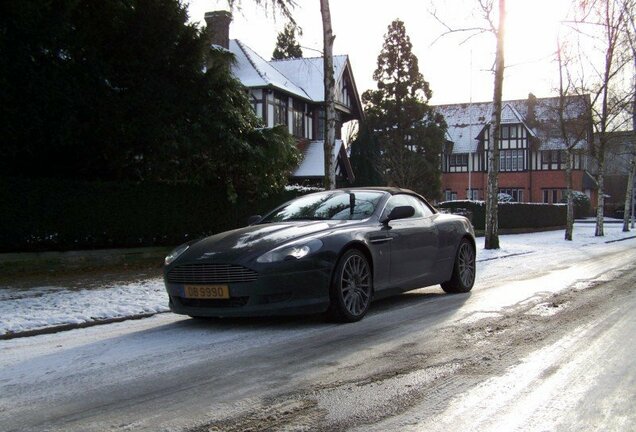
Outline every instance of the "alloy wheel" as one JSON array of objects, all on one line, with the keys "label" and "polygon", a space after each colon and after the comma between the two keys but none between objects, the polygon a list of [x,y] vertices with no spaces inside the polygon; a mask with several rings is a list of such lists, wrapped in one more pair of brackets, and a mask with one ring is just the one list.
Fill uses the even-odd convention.
[{"label": "alloy wheel", "polygon": [[344,306],[351,315],[358,316],[365,312],[369,304],[371,293],[371,275],[369,266],[365,258],[358,254],[353,254],[348,257],[344,264],[341,277],[341,289]]},{"label": "alloy wheel", "polygon": [[461,281],[464,286],[469,287],[474,283],[475,273],[475,254],[472,247],[468,242],[464,242],[461,246],[459,253],[459,257],[458,266],[459,274]]}]

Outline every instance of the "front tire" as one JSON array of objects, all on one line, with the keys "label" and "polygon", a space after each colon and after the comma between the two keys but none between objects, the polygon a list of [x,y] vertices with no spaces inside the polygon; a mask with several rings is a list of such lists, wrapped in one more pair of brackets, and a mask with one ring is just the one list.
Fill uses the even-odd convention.
[{"label": "front tire", "polygon": [[448,281],[441,284],[443,290],[448,293],[465,293],[470,291],[474,285],[476,264],[475,263],[475,249],[471,242],[467,239],[463,238],[459,246],[456,257],[451,279]]},{"label": "front tire", "polygon": [[333,320],[340,322],[353,322],[358,321],[364,317],[368,310],[371,301],[372,291],[372,272],[368,261],[365,255],[357,249],[349,249],[339,260],[335,270],[330,290],[330,306],[328,312],[328,316]]}]

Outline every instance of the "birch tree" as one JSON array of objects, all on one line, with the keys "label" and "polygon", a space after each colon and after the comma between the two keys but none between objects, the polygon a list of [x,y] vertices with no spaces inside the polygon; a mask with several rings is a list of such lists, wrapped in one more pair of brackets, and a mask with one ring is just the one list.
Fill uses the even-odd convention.
[{"label": "birch tree", "polygon": [[590,59],[589,69],[592,71],[594,83],[582,87],[579,92],[592,94],[591,105],[595,136],[592,147],[592,153],[597,163],[597,177],[598,195],[597,200],[595,236],[604,236],[604,221],[605,191],[604,182],[606,166],[606,153],[611,133],[619,129],[624,125],[621,120],[624,114],[626,95],[618,82],[628,61],[621,51],[621,39],[625,32],[626,13],[621,0],[583,0],[580,4],[579,16],[575,20],[575,27],[581,36],[594,44],[595,48],[600,51],[601,60],[595,65],[594,58],[594,52],[582,52],[578,55],[583,59]]},{"label": "birch tree", "polygon": [[575,111],[580,112],[578,109],[572,109],[573,104],[580,105],[580,99],[571,97],[575,92],[576,86],[568,68],[568,62],[569,58],[564,59],[563,54],[565,45],[559,39],[557,42],[557,49],[556,54],[558,66],[559,82],[558,93],[558,105],[555,113],[558,120],[558,128],[560,137],[564,144],[566,155],[566,169],[565,173],[566,179],[567,215],[564,239],[570,242],[573,238],[574,214],[574,196],[572,188],[572,173],[576,147],[587,138],[589,133],[587,125],[589,124],[589,102],[586,103],[585,112],[582,117],[576,118],[570,118],[570,113]]},{"label": "birch tree", "polygon": [[632,57],[632,83],[631,106],[632,135],[631,150],[632,155],[630,165],[630,170],[627,183],[623,219],[623,232],[627,232],[630,230],[629,225],[630,214],[633,207],[634,183],[634,179],[636,172],[636,144],[633,140],[636,129],[636,26],[635,22],[636,8],[636,1],[632,0],[623,0],[623,9],[626,15],[625,26],[625,33],[629,51]]},{"label": "birch tree", "polygon": [[336,188],[335,168],[334,163],[333,150],[335,146],[335,130],[336,126],[335,107],[335,82],[333,64],[333,45],[335,37],[332,30],[330,9],[328,0],[320,0],[320,7],[322,19],[323,33],[323,44],[324,88],[325,113],[324,150],[324,167],[325,171],[324,182],[324,186],[327,190]]},{"label": "birch tree", "polygon": [[497,44],[495,63],[493,106],[490,127],[487,201],[486,202],[485,245],[485,249],[499,249],[498,224],[498,183],[499,161],[499,146],[502,100],[503,83],[505,62],[504,57],[505,13],[505,0],[499,0],[499,23],[497,27],[491,24],[492,30],[496,36]]},{"label": "birch tree", "polygon": [[459,32],[465,32],[470,35],[464,42],[477,35],[488,33],[492,34],[496,40],[496,51],[493,68],[494,78],[493,106],[490,124],[489,143],[488,178],[486,202],[485,229],[485,249],[496,249],[500,248],[498,233],[498,183],[499,161],[499,143],[502,101],[503,83],[505,64],[504,52],[505,30],[506,0],[497,0],[497,8],[494,0],[477,0],[479,10],[485,25],[465,28],[454,28],[450,26],[434,12],[430,12],[436,20],[447,29],[440,37]]}]

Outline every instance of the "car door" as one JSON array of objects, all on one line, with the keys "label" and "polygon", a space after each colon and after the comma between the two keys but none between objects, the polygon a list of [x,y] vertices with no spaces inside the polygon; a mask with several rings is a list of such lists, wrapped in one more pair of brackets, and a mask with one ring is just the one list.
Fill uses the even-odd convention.
[{"label": "car door", "polygon": [[438,241],[438,232],[433,220],[433,212],[423,201],[414,195],[398,194],[390,198],[385,209],[385,214],[389,213],[394,207],[408,205],[412,206],[415,210],[414,215],[410,218],[391,221],[387,233],[393,239],[390,243],[390,286],[406,289],[416,288],[430,278],[437,257]]}]

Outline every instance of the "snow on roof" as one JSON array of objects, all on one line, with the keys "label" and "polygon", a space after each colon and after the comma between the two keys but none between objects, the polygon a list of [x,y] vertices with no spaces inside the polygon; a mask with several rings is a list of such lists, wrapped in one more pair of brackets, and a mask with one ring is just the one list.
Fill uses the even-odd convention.
[{"label": "snow on roof", "polygon": [[232,66],[232,73],[247,87],[266,87],[271,86],[288,92],[303,99],[310,99],[309,95],[292,81],[254,51],[237,40],[230,40],[230,50],[235,56],[236,61]]},{"label": "snow on roof", "polygon": [[[523,124],[531,135],[539,139],[540,149],[564,149],[564,144],[558,129],[557,116],[559,101],[558,97],[550,98],[536,98],[533,112],[535,118],[529,119],[529,99],[503,101],[502,116],[502,124]],[[448,126],[447,136],[453,143],[453,153],[461,153],[476,152],[478,144],[477,137],[483,129],[489,125],[492,112],[492,102],[479,102],[479,103],[443,105],[436,106],[435,109],[444,116]],[[566,98],[565,111],[566,120],[574,120],[584,118],[588,110],[588,95],[583,96],[570,96]],[[585,141],[581,141],[576,148],[585,146]]]},{"label": "snow on roof", "polygon": [[454,153],[461,153],[476,152],[478,143],[477,136],[490,120],[492,104],[480,103],[475,104],[467,104],[441,105],[434,108],[444,116],[448,125],[447,133],[449,140],[454,143],[453,150]]},{"label": "snow on roof", "polygon": [[[279,60],[272,61],[269,63],[281,72],[307,93],[312,101],[317,102],[324,102],[324,65],[322,56],[313,58],[303,58]],[[336,82],[340,81],[347,63],[348,56],[344,55],[333,56],[334,72],[334,77]]]},{"label": "snow on roof", "polygon": [[[294,177],[320,177],[324,176],[324,141],[320,140],[321,141],[311,141],[304,146],[303,145],[302,151],[304,156],[302,161],[293,174]],[[334,164],[343,144],[343,140],[336,140],[332,153]]]},{"label": "snow on roof", "polygon": [[[317,57],[267,61],[250,48],[245,45],[238,40],[232,39],[229,49],[235,56],[236,61],[232,68],[232,73],[247,87],[273,87],[301,98],[315,102],[324,102],[323,57]],[[336,83],[341,79],[348,61],[348,55],[334,56],[334,71]]]}]

